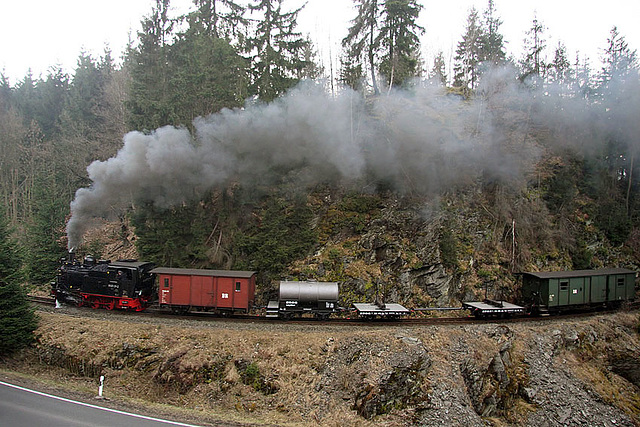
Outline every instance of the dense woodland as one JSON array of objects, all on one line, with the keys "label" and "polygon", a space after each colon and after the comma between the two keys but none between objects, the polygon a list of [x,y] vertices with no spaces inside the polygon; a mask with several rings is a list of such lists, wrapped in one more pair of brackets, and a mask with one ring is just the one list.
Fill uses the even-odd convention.
[{"label": "dense woodland", "polygon": [[[565,45],[547,46],[543,19],[535,18],[524,36],[524,57],[516,58],[508,53],[500,31],[501,19],[491,0],[484,11],[471,10],[457,47],[451,76],[442,52],[436,54],[434,64],[424,64],[420,52],[420,37],[429,30],[416,24],[422,7],[418,0],[354,0],[354,16],[345,38],[338,79],[331,81],[326,65],[318,62],[314,46],[295,26],[299,10],[289,10],[285,0],[194,0],[194,11],[185,16],[171,16],[170,0],[157,0],[123,58],[114,58],[107,49],[99,59],[81,52],[72,76],[53,65],[45,77],[28,75],[16,83],[0,78],[0,198],[22,267],[20,279],[36,285],[51,281],[58,261],[67,251],[65,226],[70,216],[69,206],[77,189],[93,185],[86,168],[92,161],[110,159],[122,148],[123,136],[133,130],[149,135],[168,124],[197,134],[193,120],[227,109],[234,111],[272,104],[303,81],[312,81],[329,100],[349,92],[375,120],[384,120],[374,107],[398,92],[409,98],[425,87],[453,111],[483,106],[470,120],[452,119],[431,103],[439,122],[459,122],[465,140],[473,140],[487,120],[482,111],[492,112],[493,124],[504,131],[495,149],[515,158],[525,145],[537,149],[533,165],[518,157],[520,174],[496,173],[504,164],[474,169],[472,175],[448,180],[445,185],[423,188],[365,171],[356,179],[373,185],[343,185],[343,180],[317,180],[299,189],[291,173],[253,185],[234,176],[194,197],[166,206],[132,195],[128,209],[103,207],[121,226],[123,240],[134,241],[138,255],[166,266],[258,269],[264,281],[290,274],[340,280],[353,276],[357,260],[346,266],[348,244],[335,245],[363,233],[393,201],[400,206],[429,205],[423,220],[438,222],[435,249],[440,263],[452,275],[469,274],[469,264],[475,277],[496,279],[519,268],[586,268],[633,262],[640,245],[637,155],[640,82],[636,52],[614,27],[602,45],[602,63],[582,57],[569,58]],[[494,249],[479,252],[468,235],[469,221],[484,222]],[[418,247],[401,257],[416,269],[428,263]],[[323,250],[323,266],[321,270],[301,266],[301,259]],[[86,241],[78,252],[104,255],[100,241]],[[366,267],[369,282],[392,282],[394,278]],[[537,101],[523,105],[503,88],[507,86]],[[542,106],[560,108],[540,121]],[[464,176],[464,163],[451,163]],[[399,239],[413,240],[408,230]],[[569,114],[567,104],[581,113]],[[590,117],[578,123],[578,114]]]}]

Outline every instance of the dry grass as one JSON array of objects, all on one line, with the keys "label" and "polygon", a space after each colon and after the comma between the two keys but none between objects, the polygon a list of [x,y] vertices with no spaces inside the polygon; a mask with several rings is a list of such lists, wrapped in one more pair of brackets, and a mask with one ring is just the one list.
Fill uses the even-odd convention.
[{"label": "dry grass", "polygon": [[[225,327],[224,323],[198,326],[180,324],[115,320],[106,312],[101,319],[42,312],[39,331],[39,352],[29,351],[1,366],[6,369],[37,378],[55,387],[62,385],[92,397],[97,389],[97,374],[106,375],[105,395],[113,399],[155,405],[160,408],[176,407],[194,417],[256,424],[341,426],[408,425],[407,412],[399,409],[369,421],[359,416],[354,408],[355,396],[371,384],[373,390],[392,366],[393,360],[409,348],[400,338],[407,336],[420,339],[432,363],[422,388],[426,399],[435,383],[442,390],[464,387],[459,367],[462,360],[471,360],[476,367],[487,367],[506,341],[513,343],[509,354],[514,364],[510,373],[526,383],[527,368],[522,359],[531,351],[535,335],[548,334],[558,326],[540,325],[505,326],[490,324],[470,327],[360,328],[333,328],[327,329],[286,327],[271,329]],[[637,346],[637,313],[620,313],[613,317],[573,323],[579,331],[593,329],[599,338],[593,345],[562,353],[577,377],[608,402],[624,410],[637,421],[640,408],[636,387],[602,367],[607,364],[597,356],[607,354],[607,348],[615,344]],[[515,399],[511,410],[502,417],[490,420],[495,425],[518,424],[534,408],[520,399]],[[630,333],[635,334],[635,341],[629,339]],[[90,370],[93,365],[99,372]]]},{"label": "dry grass", "polygon": [[[219,329],[190,329],[149,324],[133,324],[125,322],[84,319],[79,324],[78,319],[62,315],[43,313],[39,330],[40,342],[50,349],[57,349],[75,360],[91,360],[94,364],[103,366],[102,372],[107,378],[105,388],[107,394],[120,399],[140,399],[179,407],[196,409],[224,418],[247,417],[251,422],[301,425],[312,424],[321,419],[330,426],[334,411],[340,408],[339,402],[326,408],[332,413],[329,418],[318,410],[322,403],[315,389],[326,361],[328,339],[341,340],[343,334],[318,332],[312,333],[295,331],[286,333],[266,334],[262,331]],[[277,394],[266,394],[258,387],[243,380],[243,372],[235,361],[243,361],[256,367],[261,380],[277,388]],[[79,391],[92,390],[96,379],[74,376],[71,382],[77,385]],[[356,425],[363,421],[348,408],[342,408],[350,417],[335,419],[350,420]],[[51,381],[62,378],[67,368],[55,368],[49,372],[59,372]],[[46,369],[31,369],[30,374],[47,376]]]},{"label": "dry grass", "polygon": [[607,337],[607,339],[598,339],[594,343],[584,342],[576,351],[564,351],[559,357],[566,360],[573,373],[604,401],[622,410],[640,425],[640,395],[638,387],[610,370],[609,357],[622,350],[627,353],[629,357],[634,357],[637,366],[640,362],[638,351],[640,347],[640,340],[637,332],[634,333],[638,318],[637,313],[627,312],[616,313],[615,320],[605,319],[596,323],[592,323],[594,332],[600,337]]}]

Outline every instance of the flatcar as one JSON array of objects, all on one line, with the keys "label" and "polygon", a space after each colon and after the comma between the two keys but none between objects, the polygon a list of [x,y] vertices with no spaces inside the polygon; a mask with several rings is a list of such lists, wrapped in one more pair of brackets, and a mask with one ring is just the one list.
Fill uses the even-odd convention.
[{"label": "flatcar", "polygon": [[354,303],[353,305],[358,317],[365,319],[396,319],[410,314],[410,310],[399,304],[379,303]]},{"label": "flatcar", "polygon": [[97,260],[90,256],[86,256],[82,262],[78,262],[71,256],[69,260],[65,260],[58,270],[55,282],[53,284],[52,293],[57,301],[70,303],[80,306],[88,306],[93,308],[122,309],[141,311],[150,305],[155,298],[155,288],[154,275],[149,272],[154,268],[154,264],[149,262],[140,262],[133,260],[121,260],[114,262],[106,260]]},{"label": "flatcar", "polygon": [[526,307],[500,300],[485,299],[484,301],[462,302],[462,308],[469,311],[471,315],[479,318],[492,317],[509,317],[523,315],[526,313]]},{"label": "flatcar", "polygon": [[203,311],[221,314],[246,313],[250,311],[254,305],[256,281],[256,271],[213,270],[158,267],[150,271],[158,277],[158,300],[159,306],[168,308],[175,312],[184,313],[191,311]]}]

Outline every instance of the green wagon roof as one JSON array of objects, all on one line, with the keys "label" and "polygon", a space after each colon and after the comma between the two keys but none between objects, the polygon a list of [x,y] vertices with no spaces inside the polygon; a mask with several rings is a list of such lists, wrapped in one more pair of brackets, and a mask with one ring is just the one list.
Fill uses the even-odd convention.
[{"label": "green wagon roof", "polygon": [[637,273],[633,270],[622,268],[602,268],[604,269],[582,270],[563,271],[551,272],[524,272],[521,274],[535,277],[540,279],[563,278],[585,277],[609,275],[624,274],[635,274]]}]

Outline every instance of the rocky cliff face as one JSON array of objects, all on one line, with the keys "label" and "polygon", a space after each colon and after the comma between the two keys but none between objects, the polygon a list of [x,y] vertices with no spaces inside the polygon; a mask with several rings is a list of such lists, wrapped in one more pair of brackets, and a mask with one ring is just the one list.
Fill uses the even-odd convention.
[{"label": "rocky cliff face", "polygon": [[[344,207],[344,203],[333,202],[323,210],[317,209],[317,224],[322,240],[316,253],[295,263],[289,271],[293,277],[311,277],[320,280],[338,280],[341,284],[341,296],[345,307],[356,301],[372,301],[379,298],[385,298],[387,302],[403,303],[413,307],[432,305],[437,306],[448,306],[459,301],[463,292],[459,273],[454,269],[447,268],[442,259],[440,244],[443,224],[439,214],[429,213],[429,204],[426,200],[400,199],[393,197],[365,196],[375,201],[364,211],[356,212]],[[334,206],[343,206],[339,210]]]},{"label": "rocky cliff face", "polygon": [[328,342],[327,352],[330,354],[326,361],[326,367],[316,389],[325,403],[334,402],[339,399],[347,403],[361,416],[366,419],[371,419],[379,415],[386,414],[403,409],[420,407],[425,400],[427,379],[431,361],[427,350],[421,341],[413,337],[396,336],[400,341],[393,349],[387,343],[356,337],[350,337],[337,345],[333,338]]}]

